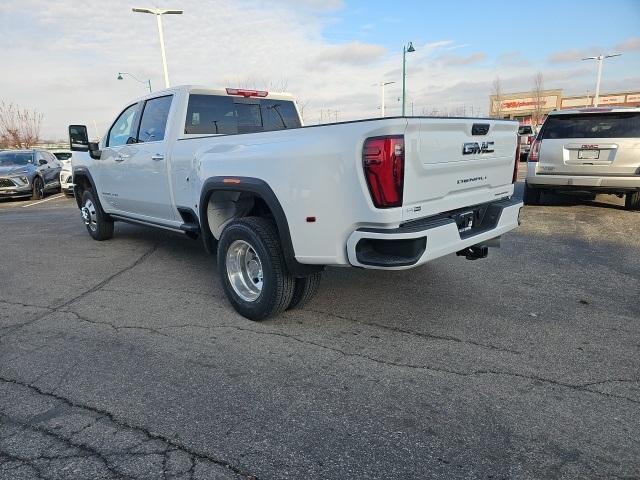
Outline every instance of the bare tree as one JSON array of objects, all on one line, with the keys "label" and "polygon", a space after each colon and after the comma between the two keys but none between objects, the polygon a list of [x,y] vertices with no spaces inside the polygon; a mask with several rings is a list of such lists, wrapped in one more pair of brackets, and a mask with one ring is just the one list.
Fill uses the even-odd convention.
[{"label": "bare tree", "polygon": [[309,99],[297,98],[296,101],[298,108],[299,112],[303,122],[305,121],[305,110],[307,110],[307,106],[308,108],[310,103]]},{"label": "bare tree", "polygon": [[22,149],[31,147],[38,142],[43,115],[36,110],[29,110],[26,108],[22,108],[15,104],[2,101],[0,104],[0,147]]},{"label": "bare tree", "polygon": [[499,76],[496,76],[492,84],[492,91],[494,98],[494,104],[492,109],[494,113],[494,118],[502,118],[502,105],[503,95],[502,84]]},{"label": "bare tree", "polygon": [[533,77],[533,81],[532,96],[534,103],[534,107],[532,115],[532,124],[537,126],[542,123],[544,104],[544,88],[543,75],[541,72],[537,72]]}]

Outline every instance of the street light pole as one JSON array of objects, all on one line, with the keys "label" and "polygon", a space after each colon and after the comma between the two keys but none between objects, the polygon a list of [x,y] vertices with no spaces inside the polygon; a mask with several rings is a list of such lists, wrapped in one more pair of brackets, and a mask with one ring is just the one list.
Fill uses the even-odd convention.
[{"label": "street light pole", "polygon": [[594,98],[594,107],[597,107],[599,103],[599,96],[603,64],[604,59],[613,57],[622,56],[621,52],[616,54],[609,54],[583,58],[582,60],[597,60],[598,64],[596,87]]},{"label": "street light pole", "polygon": [[170,86],[166,56],[164,40],[162,20],[162,15],[169,14],[183,14],[182,10],[153,9],[144,8],[133,8],[132,11],[139,13],[148,13],[156,16],[162,59],[165,84],[165,88],[169,88]]},{"label": "street light pole", "polygon": [[385,89],[386,85],[388,85],[396,83],[395,81],[391,81],[387,82],[382,82],[378,84],[374,84],[375,87],[376,85],[381,87],[381,103],[380,110],[381,112],[380,117],[383,118],[385,117]]},{"label": "street light pole", "polygon": [[145,81],[139,79],[132,74],[131,74],[127,72],[119,72],[118,75],[117,79],[119,80],[123,80],[123,75],[127,75],[131,77],[140,83],[146,83],[148,87],[150,93],[152,93],[151,81],[149,79]]},{"label": "street light pole", "polygon": [[409,42],[407,46],[403,46],[403,59],[402,82],[402,116],[405,117],[406,93],[406,53],[410,53],[416,51],[411,42]]}]

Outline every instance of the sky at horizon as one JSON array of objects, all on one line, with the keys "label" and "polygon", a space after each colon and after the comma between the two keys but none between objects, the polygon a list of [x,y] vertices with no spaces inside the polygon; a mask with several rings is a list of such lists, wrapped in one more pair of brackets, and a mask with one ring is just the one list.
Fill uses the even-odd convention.
[{"label": "sky at horizon", "polygon": [[411,40],[417,51],[407,55],[407,100],[417,114],[465,109],[466,114],[487,115],[492,82],[499,75],[505,92],[530,91],[536,71],[543,72],[546,89],[561,88],[565,95],[594,93],[596,72],[595,62],[580,61],[581,57],[620,51],[623,55],[605,62],[601,91],[640,90],[640,1],[578,2],[537,1],[530,8],[504,1],[479,2],[390,2],[351,0],[285,0],[259,1],[179,0],[142,2],[127,0],[72,2],[68,0],[0,0],[0,50],[4,67],[0,80],[0,99],[43,112],[43,138],[63,139],[69,123],[87,123],[92,135],[101,135],[118,111],[134,98],[145,94],[146,85],[127,77],[116,81],[118,72],[129,72],[142,79],[150,79],[155,90],[163,86],[156,20],[150,15],[131,13],[134,6],[184,9],[184,15],[165,17],[165,40],[172,84],[197,84],[275,89],[285,88],[305,104],[305,122],[318,123],[321,111],[331,110],[341,120],[379,116],[380,81],[394,81],[387,89],[386,115],[400,113],[402,46]]}]

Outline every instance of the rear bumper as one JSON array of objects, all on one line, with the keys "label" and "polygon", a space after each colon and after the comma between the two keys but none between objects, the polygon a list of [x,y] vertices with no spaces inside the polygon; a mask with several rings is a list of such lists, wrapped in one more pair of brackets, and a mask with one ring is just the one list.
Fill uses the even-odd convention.
[{"label": "rear bumper", "polygon": [[514,229],[519,225],[519,212],[523,205],[520,200],[509,199],[485,204],[490,220],[473,231],[461,234],[454,218],[446,215],[409,222],[394,229],[379,229],[365,228],[357,230],[350,235],[347,242],[347,252],[350,265],[371,269],[401,270],[415,267],[437,258],[460,251],[472,246],[485,243]]},{"label": "rear bumper", "polygon": [[532,186],[539,188],[561,189],[563,187],[570,189],[599,190],[636,190],[640,189],[640,176],[631,176],[627,177],[619,176],[590,176],[568,175],[545,175],[535,174],[526,176],[526,183]]}]

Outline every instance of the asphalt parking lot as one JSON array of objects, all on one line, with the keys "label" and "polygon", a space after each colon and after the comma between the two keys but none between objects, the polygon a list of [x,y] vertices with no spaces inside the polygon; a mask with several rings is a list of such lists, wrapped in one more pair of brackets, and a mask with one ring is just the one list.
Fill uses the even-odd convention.
[{"label": "asphalt parking lot", "polygon": [[51,195],[38,205],[30,201],[0,201],[0,479],[44,478],[176,478],[343,479],[476,478],[639,478],[640,466],[640,213],[624,211],[618,198],[579,201],[571,197],[550,197],[548,206],[524,208],[522,227],[504,238],[501,249],[492,250],[488,259],[472,262],[451,255],[405,273],[328,268],[318,295],[308,307],[259,324],[240,317],[227,303],[218,280],[214,258],[205,254],[199,242],[181,236],[119,223],[113,240],[99,243],[89,238],[72,199]]}]

